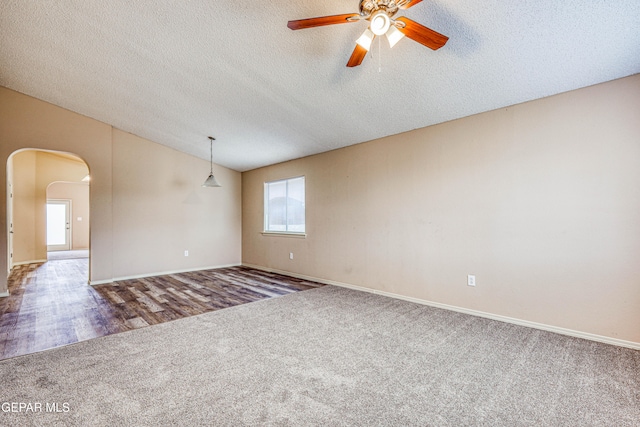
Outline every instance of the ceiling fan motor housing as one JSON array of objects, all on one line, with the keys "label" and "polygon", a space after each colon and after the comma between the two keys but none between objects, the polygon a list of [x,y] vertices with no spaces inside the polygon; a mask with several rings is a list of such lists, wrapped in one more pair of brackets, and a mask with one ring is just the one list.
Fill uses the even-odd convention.
[{"label": "ceiling fan motor housing", "polygon": [[368,19],[374,15],[377,11],[383,11],[390,18],[397,13],[401,2],[394,0],[360,0],[359,7],[360,15]]}]

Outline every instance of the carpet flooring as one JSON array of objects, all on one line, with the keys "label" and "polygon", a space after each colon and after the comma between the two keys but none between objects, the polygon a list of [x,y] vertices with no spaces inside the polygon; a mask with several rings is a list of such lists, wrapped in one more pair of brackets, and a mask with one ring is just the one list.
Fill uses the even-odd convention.
[{"label": "carpet flooring", "polygon": [[232,426],[252,425],[419,426],[640,426],[640,352],[332,286],[328,286],[217,311],[37,353],[0,361],[1,425],[184,426],[209,425]]}]

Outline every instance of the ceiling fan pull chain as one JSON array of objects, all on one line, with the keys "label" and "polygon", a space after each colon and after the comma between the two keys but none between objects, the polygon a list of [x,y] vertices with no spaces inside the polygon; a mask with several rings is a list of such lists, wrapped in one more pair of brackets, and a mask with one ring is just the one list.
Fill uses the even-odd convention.
[{"label": "ceiling fan pull chain", "polygon": [[381,37],[378,37],[378,44],[379,56],[378,54],[379,60],[379,68],[378,72],[381,73],[381,51],[382,53],[381,46]]}]

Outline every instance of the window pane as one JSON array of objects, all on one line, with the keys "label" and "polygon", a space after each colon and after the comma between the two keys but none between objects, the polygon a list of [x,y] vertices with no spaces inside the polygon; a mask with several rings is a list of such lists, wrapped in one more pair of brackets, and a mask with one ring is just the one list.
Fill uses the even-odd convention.
[{"label": "window pane", "polygon": [[66,206],[62,204],[47,204],[47,245],[62,245],[66,244]]},{"label": "window pane", "polygon": [[289,180],[288,181],[287,213],[287,231],[298,232],[305,232],[305,186],[304,177]]},{"label": "window pane", "polygon": [[305,233],[305,177],[300,177],[291,179],[265,183],[265,230],[268,231],[294,232]]},{"label": "window pane", "polygon": [[274,231],[286,231],[286,181],[280,181],[267,184],[268,194],[267,202],[268,206],[267,215],[268,220],[267,223],[267,230]]}]

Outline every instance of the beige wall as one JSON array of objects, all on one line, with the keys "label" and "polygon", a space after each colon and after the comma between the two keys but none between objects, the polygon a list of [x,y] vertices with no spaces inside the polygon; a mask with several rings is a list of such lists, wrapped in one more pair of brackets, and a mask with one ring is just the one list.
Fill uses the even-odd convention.
[{"label": "beige wall", "polygon": [[13,173],[10,180],[13,184],[13,264],[41,261],[46,259],[46,252],[44,257],[38,253],[37,248],[35,228],[37,207],[36,202],[36,151],[23,151],[11,157]]},{"label": "beige wall", "polygon": [[[635,76],[314,156],[243,173],[243,263],[251,264],[424,300],[621,340],[640,342],[640,75]],[[307,238],[262,236],[264,181],[306,175]],[[477,287],[467,287],[467,274],[476,274]]]},{"label": "beige wall", "polygon": [[[7,228],[6,167],[9,156],[16,151],[27,148],[62,151],[75,154],[86,162],[91,173],[90,198],[91,221],[90,236],[91,258],[90,273],[92,282],[108,281],[123,274],[134,275],[155,274],[155,268],[167,271],[240,263],[241,216],[240,173],[220,167],[213,167],[223,184],[222,188],[198,188],[196,194],[204,204],[198,213],[184,213],[185,208],[174,203],[181,195],[185,201],[194,191],[188,181],[197,175],[196,185],[200,185],[209,173],[209,161],[193,158],[186,160],[173,151],[181,163],[189,166],[189,171],[180,171],[167,167],[166,158],[171,156],[165,147],[129,136],[103,123],[8,89],[0,87],[0,207],[0,294],[6,292],[7,264]],[[148,224],[159,216],[163,219],[163,235],[179,235],[198,236],[209,243],[210,250],[196,249],[194,255],[185,259],[182,248],[168,256],[164,253],[157,259],[159,249],[157,232],[153,227],[133,228],[130,224]],[[132,200],[126,183],[145,182],[153,166],[143,161],[147,159],[165,158],[165,163],[152,173],[164,183],[181,182],[179,189],[173,188],[167,193],[159,186],[150,190],[157,199],[153,209],[144,210],[140,207],[143,202]],[[138,150],[140,163],[124,160],[128,142],[146,147]],[[205,211],[211,224],[204,228],[201,221],[193,223],[183,220],[191,215],[203,215]],[[115,212],[116,207],[130,208],[127,212]],[[165,212],[153,212],[160,205]],[[220,255],[220,248],[228,248],[224,255]],[[217,192],[217,195],[206,194],[205,190]],[[178,240],[175,245],[191,243]],[[140,260],[138,267],[130,260]]]},{"label": "beige wall", "polygon": [[90,222],[89,197],[89,184],[84,182],[54,182],[47,187],[47,200],[52,199],[71,200],[71,212],[70,217],[72,226],[71,229],[71,250],[78,250],[89,249],[89,226]]},{"label": "beige wall", "polygon": [[6,291],[7,256],[6,191],[6,174],[4,170],[8,157],[17,150],[30,148],[60,151],[74,153],[85,160],[94,179],[91,186],[92,240],[91,276],[94,281],[112,278],[112,234],[111,211],[112,193],[111,189],[112,173],[111,126],[11,90],[0,87],[0,164],[3,168],[0,172],[0,293]]},{"label": "beige wall", "polygon": [[[224,265],[238,264],[241,259],[241,174],[221,167],[214,167],[215,175],[222,188],[204,188],[200,186],[209,174],[207,162],[118,130],[114,130],[114,163],[113,185],[114,197],[113,208],[114,242],[118,247],[127,249],[114,252],[114,277],[122,277],[175,270],[185,270]],[[189,252],[189,257],[184,256],[185,249]]]}]

